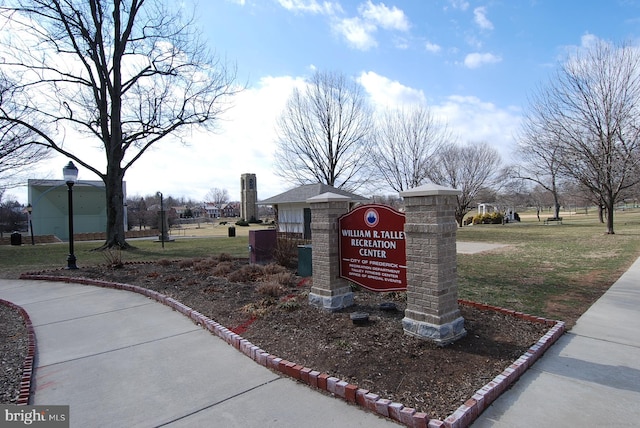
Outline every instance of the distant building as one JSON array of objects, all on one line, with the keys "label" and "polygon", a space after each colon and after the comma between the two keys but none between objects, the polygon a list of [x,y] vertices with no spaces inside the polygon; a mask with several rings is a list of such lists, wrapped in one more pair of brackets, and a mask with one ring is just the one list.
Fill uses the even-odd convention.
[{"label": "distant building", "polygon": [[305,239],[311,239],[311,231],[310,227],[311,219],[311,212],[310,205],[306,202],[309,198],[329,192],[350,197],[353,204],[358,203],[368,203],[369,199],[359,195],[324,184],[313,184],[303,185],[257,203],[260,205],[269,205],[273,207],[275,214],[278,232],[287,234],[291,234],[299,236]]},{"label": "distant building", "polygon": [[190,210],[184,205],[180,206],[172,206],[171,209],[173,209],[176,213],[179,218],[185,218],[185,216]]},{"label": "distant building", "polygon": [[221,211],[219,207],[212,203],[205,203],[203,207],[201,208],[205,211],[205,216],[209,218],[220,218],[220,215]]},{"label": "distant building", "polygon": [[238,202],[229,202],[231,203],[223,204],[220,208],[221,217],[231,218],[240,216],[240,203]]}]

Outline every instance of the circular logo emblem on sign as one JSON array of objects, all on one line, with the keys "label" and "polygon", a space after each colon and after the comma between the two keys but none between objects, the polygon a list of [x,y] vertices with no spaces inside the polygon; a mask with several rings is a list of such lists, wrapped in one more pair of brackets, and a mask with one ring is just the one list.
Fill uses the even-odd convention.
[{"label": "circular logo emblem on sign", "polygon": [[365,224],[370,227],[374,227],[377,225],[379,221],[379,217],[378,213],[375,209],[371,208],[365,212],[364,216]]}]

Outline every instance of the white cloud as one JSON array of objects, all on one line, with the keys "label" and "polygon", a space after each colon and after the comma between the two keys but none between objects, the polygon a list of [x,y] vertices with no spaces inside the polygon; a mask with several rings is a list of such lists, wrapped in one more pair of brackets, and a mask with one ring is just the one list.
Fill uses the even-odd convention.
[{"label": "white cloud", "polygon": [[395,37],[393,40],[394,46],[398,49],[404,50],[409,49],[410,45],[409,40],[405,38],[401,37]]},{"label": "white cloud", "polygon": [[322,2],[318,2],[317,0],[278,0],[278,3],[284,8],[290,11],[308,13],[330,15],[341,12],[342,9],[339,3],[326,1]]},{"label": "white cloud", "polygon": [[477,25],[483,30],[493,30],[494,27],[491,21],[487,18],[486,13],[487,15],[486,7],[478,7],[474,9],[474,20]]},{"label": "white cloud", "polygon": [[410,27],[409,21],[403,11],[395,6],[391,8],[387,7],[384,3],[374,4],[369,0],[364,5],[359,6],[359,12],[363,18],[378,25],[383,28],[389,30],[408,31]]},{"label": "white cloud", "polygon": [[362,72],[358,79],[359,83],[363,86],[370,97],[375,107],[385,109],[383,108],[408,104],[425,103],[426,99],[424,94],[421,90],[417,90],[404,85],[399,82],[380,75],[372,71]]},{"label": "white cloud", "polygon": [[468,1],[464,0],[450,0],[450,2],[451,6],[455,9],[460,9],[458,10],[466,11],[470,5]]},{"label": "white cloud", "polygon": [[441,46],[440,46],[437,44],[429,42],[426,42],[425,44],[425,48],[428,52],[435,53],[439,53],[441,50]]},{"label": "white cloud", "polygon": [[588,33],[585,33],[581,38],[581,47],[585,48],[589,48],[594,46],[594,45],[598,43],[599,39],[598,37],[592,34]]},{"label": "white cloud", "polygon": [[334,25],[334,29],[339,33],[347,40],[348,44],[357,49],[365,51],[377,46],[377,42],[373,36],[373,33],[378,29],[374,24],[364,21],[358,17],[341,19]]},{"label": "white cloud", "polygon": [[[497,149],[505,161],[509,159],[515,143],[513,138],[519,126],[521,119],[519,110],[498,108],[494,103],[485,102],[474,96],[450,95],[443,102],[429,104],[429,107],[436,118],[444,122],[462,143],[473,142],[486,142]],[[361,73],[358,79],[369,95],[375,107],[379,110],[386,108],[414,104],[426,104],[426,97],[422,90],[415,89],[371,71]]]},{"label": "white cloud", "polygon": [[468,68],[473,69],[478,68],[486,64],[497,63],[502,61],[502,57],[489,53],[471,53],[466,56],[464,61],[464,65]]},{"label": "white cloud", "polygon": [[438,118],[447,122],[450,128],[458,138],[461,143],[485,142],[498,150],[504,161],[508,161],[515,146],[514,138],[520,125],[521,119],[520,112],[512,109],[501,109],[492,103],[484,102],[476,97],[469,96],[451,95],[441,104],[432,106],[432,110]]},{"label": "white cloud", "polygon": [[[383,3],[375,4],[369,0],[358,7],[359,16],[348,18],[336,19],[332,25],[333,30],[344,37],[350,46],[365,51],[377,46],[378,43],[374,36],[379,28],[390,31],[397,31],[406,32],[410,29],[410,24],[404,12],[396,7],[389,8]],[[408,45],[405,40],[399,43],[396,41],[395,46],[400,49],[406,49]]]}]

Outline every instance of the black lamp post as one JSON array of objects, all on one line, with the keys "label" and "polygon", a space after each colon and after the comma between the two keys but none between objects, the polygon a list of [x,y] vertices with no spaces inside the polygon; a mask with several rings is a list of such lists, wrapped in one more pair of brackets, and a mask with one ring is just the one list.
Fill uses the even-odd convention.
[{"label": "black lamp post", "polygon": [[72,189],[77,179],[78,173],[77,167],[70,161],[63,169],[63,176],[68,188],[68,211],[69,233],[69,254],[67,260],[67,269],[78,269],[76,262],[76,258],[74,254],[74,242],[73,219],[73,204]]},{"label": "black lamp post", "polygon": [[160,211],[160,225],[161,237],[160,237],[162,245],[162,248],[164,248],[165,234],[164,226],[165,224],[165,220],[164,218],[165,214],[163,204],[163,195],[161,192],[157,192],[157,195],[160,199],[161,210]]},{"label": "black lamp post", "polygon": [[31,237],[31,242],[33,246],[34,244],[34,235],[32,223],[32,216],[33,208],[31,204],[29,203],[27,206],[28,219],[29,225],[29,229]]}]

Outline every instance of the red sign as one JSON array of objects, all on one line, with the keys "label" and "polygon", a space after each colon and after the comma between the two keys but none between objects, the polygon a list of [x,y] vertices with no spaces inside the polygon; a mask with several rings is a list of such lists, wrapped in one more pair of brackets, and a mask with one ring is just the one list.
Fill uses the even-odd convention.
[{"label": "red sign", "polygon": [[339,218],[340,250],[340,276],[370,290],[382,292],[406,290],[406,261],[404,225],[405,221],[405,215],[387,206],[374,204],[360,206]]}]

